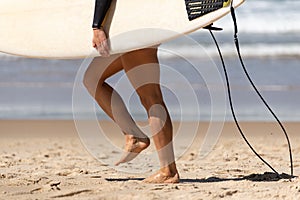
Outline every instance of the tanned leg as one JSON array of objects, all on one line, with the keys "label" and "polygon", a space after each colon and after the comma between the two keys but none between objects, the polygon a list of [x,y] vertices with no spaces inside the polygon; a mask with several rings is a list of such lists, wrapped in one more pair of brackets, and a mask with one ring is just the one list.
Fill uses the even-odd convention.
[{"label": "tanned leg", "polygon": [[148,49],[138,50],[122,55],[122,61],[124,69],[129,79],[139,96],[141,101],[147,112],[151,130],[160,162],[160,170],[151,176],[145,179],[144,182],[153,183],[179,183],[179,175],[176,167],[173,148],[172,137],[172,125],[171,120],[163,99],[159,83],[160,75],[159,66],[157,56],[157,48]]},{"label": "tanned leg", "polygon": [[148,137],[139,129],[127,110],[125,105],[120,96],[110,85],[105,82],[106,79],[115,74],[123,69],[122,63],[120,57],[116,57],[112,56],[113,57],[102,59],[104,58],[95,58],[90,65],[85,74],[84,80],[84,84],[90,93],[95,99],[99,105],[108,116],[116,122],[123,132],[125,136],[125,155],[115,164],[117,165],[123,162],[127,162],[135,158],[139,153],[150,145],[150,141]]}]

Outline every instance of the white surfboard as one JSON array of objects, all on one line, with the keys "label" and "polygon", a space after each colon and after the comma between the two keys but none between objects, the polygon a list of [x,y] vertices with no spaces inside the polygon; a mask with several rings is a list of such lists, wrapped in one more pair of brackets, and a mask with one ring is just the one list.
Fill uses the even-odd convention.
[{"label": "white surfboard", "polygon": [[[70,58],[74,59],[88,57],[99,56],[98,52],[93,48],[91,43],[92,37],[92,30],[91,26],[93,18],[95,0],[0,0],[0,51],[7,53],[26,57],[63,59]],[[140,0],[114,0],[111,7],[105,22],[105,28],[109,35],[110,41],[111,54],[120,53],[151,46],[159,44],[184,34],[186,34],[208,25],[229,13],[230,9],[229,4],[230,0],[208,0],[211,2],[222,2],[225,7],[219,9],[192,20],[189,20],[186,2],[195,9],[203,7],[203,0]],[[244,0],[232,0],[235,8],[244,2]],[[198,14],[196,10],[191,14]]]}]

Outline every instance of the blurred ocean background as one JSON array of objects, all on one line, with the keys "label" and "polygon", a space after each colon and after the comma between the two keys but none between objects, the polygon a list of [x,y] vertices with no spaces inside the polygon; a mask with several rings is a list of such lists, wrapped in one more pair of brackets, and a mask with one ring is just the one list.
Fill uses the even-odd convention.
[{"label": "blurred ocean background", "polygon": [[[245,4],[238,9],[237,13],[241,51],[250,74],[257,86],[280,119],[287,121],[300,121],[300,115],[300,0],[247,0]],[[75,77],[83,60],[46,60],[32,59],[0,54],[0,119],[72,119],[72,93]],[[176,96],[185,95],[186,90],[183,84],[174,73],[169,73],[170,68],[162,67],[161,79],[164,84],[163,91],[165,99],[173,120],[201,120],[206,121],[211,119],[211,110],[212,102],[205,78],[195,72],[192,66],[185,60],[161,50],[159,54],[160,61],[163,66],[169,66],[186,78],[197,95],[200,111],[199,117],[195,113],[195,104],[182,104]],[[268,121],[273,120],[256,96],[244,76],[237,58],[233,43],[233,27],[231,18],[228,16],[213,24],[224,29],[216,34],[225,58],[231,82],[235,108],[239,119],[252,121],[257,120]],[[203,29],[189,35],[205,48],[206,53],[194,51],[192,46],[186,44],[183,37],[162,45],[161,49],[179,50],[186,53],[185,59],[198,63],[200,67],[198,71],[206,71],[217,65],[219,74],[223,75],[216,49],[208,32]],[[129,110],[137,120],[146,120],[146,114],[134,94],[127,102]],[[223,84],[210,80],[210,84],[214,84],[212,88],[217,92],[224,92]],[[125,74],[120,73],[108,80],[112,85],[116,85]],[[220,113],[216,112],[213,120],[223,120],[224,110],[220,109]],[[121,93],[131,92],[132,88],[124,83]],[[99,119],[108,119],[99,107],[97,112]],[[232,118],[227,105],[226,112],[226,119],[231,122]],[[82,118],[88,117],[83,106],[82,111]]]}]

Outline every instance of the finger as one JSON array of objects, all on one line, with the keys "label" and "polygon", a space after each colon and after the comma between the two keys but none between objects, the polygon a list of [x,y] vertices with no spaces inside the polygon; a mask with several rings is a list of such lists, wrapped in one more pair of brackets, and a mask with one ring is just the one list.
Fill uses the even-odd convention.
[{"label": "finger", "polygon": [[105,58],[106,52],[103,47],[104,46],[100,45],[98,47],[97,45],[97,50],[100,56],[104,56]]},{"label": "finger", "polygon": [[107,56],[109,56],[109,52],[110,50],[107,40],[104,40],[102,43],[102,47],[104,52],[105,52]]},{"label": "finger", "polygon": [[104,57],[108,57],[110,55],[109,50],[109,48],[107,40],[105,40],[101,42],[99,46],[97,46],[97,49],[100,55]]},{"label": "finger", "polygon": [[100,56],[107,57],[111,56],[110,55],[109,52],[103,50],[99,50],[98,52]]}]

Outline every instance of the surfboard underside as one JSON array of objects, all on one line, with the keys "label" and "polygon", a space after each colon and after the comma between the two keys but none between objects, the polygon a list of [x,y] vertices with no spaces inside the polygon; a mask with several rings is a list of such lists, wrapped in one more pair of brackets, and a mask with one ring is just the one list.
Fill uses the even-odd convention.
[{"label": "surfboard underside", "polygon": [[[94,9],[95,0],[2,0],[0,4],[0,51],[11,54],[28,57],[62,59],[73,59],[99,56],[98,52],[91,45],[92,33],[91,25]],[[110,39],[111,54],[121,53],[156,45],[180,36],[194,31],[208,25],[229,13],[230,7],[224,7],[208,13],[202,16],[193,19],[189,18],[186,1],[182,0],[119,0],[113,2],[105,22],[105,27]],[[244,0],[233,0],[234,7],[238,6],[244,2]]]}]

